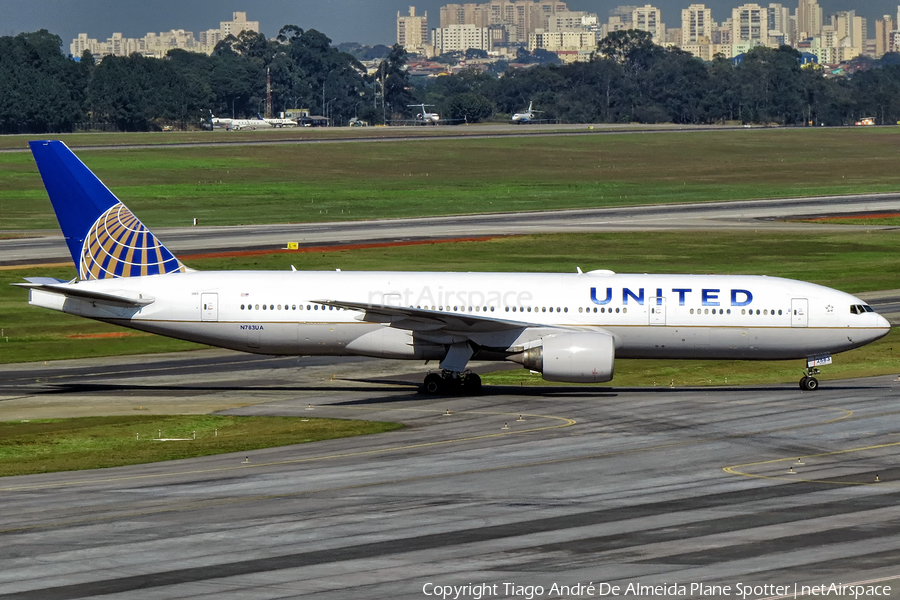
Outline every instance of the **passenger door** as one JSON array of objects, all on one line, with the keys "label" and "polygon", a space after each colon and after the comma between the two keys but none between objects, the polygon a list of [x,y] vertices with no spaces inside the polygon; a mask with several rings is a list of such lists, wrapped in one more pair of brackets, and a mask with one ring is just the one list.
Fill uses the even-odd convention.
[{"label": "passenger door", "polygon": [[666,312],[665,297],[651,297],[649,300],[649,325],[666,325]]},{"label": "passenger door", "polygon": [[217,293],[201,293],[201,321],[205,321],[216,322],[218,319],[218,304]]},{"label": "passenger door", "polygon": [[808,327],[808,299],[792,299],[792,305],[791,309],[792,313],[791,318],[791,323],[792,327]]}]

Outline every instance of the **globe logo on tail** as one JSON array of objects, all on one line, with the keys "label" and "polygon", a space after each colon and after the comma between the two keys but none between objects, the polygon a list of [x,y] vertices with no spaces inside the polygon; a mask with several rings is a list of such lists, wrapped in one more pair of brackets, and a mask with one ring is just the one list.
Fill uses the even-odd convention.
[{"label": "globe logo on tail", "polygon": [[180,263],[133,214],[126,206],[119,202],[111,207],[98,218],[89,231],[83,243],[79,268],[79,277],[83,280],[143,276],[185,271],[184,265]]}]

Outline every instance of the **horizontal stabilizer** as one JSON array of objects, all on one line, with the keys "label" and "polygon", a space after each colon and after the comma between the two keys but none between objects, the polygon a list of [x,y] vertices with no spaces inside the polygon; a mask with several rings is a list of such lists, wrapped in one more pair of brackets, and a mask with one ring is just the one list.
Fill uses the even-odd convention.
[{"label": "horizontal stabilizer", "polygon": [[34,284],[53,285],[68,283],[68,281],[60,279],[47,277],[26,277],[25,280],[29,282]]},{"label": "horizontal stabilizer", "polygon": [[15,286],[35,290],[40,290],[69,297],[93,301],[118,306],[133,307],[140,308],[151,304],[156,300],[140,295],[136,297],[132,297],[81,289],[73,285],[50,284],[29,282],[30,283],[16,283],[10,284]]}]

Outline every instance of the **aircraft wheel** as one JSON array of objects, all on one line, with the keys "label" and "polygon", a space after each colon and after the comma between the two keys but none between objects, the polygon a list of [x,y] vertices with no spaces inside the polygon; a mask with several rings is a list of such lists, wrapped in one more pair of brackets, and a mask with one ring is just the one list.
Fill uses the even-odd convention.
[{"label": "aircraft wheel", "polygon": [[819,384],[817,379],[813,377],[805,377],[801,382],[804,389],[810,391],[816,390]]},{"label": "aircraft wheel", "polygon": [[465,378],[463,389],[466,393],[473,395],[477,395],[481,393],[482,389],[482,384],[480,376],[471,372]]},{"label": "aircraft wheel", "polygon": [[441,392],[443,387],[443,381],[439,374],[431,373],[426,376],[424,381],[423,388],[425,393],[431,395],[435,395]]},{"label": "aircraft wheel", "polygon": [[809,377],[805,376],[800,380],[799,385],[800,390],[805,390],[806,388],[806,383]]}]

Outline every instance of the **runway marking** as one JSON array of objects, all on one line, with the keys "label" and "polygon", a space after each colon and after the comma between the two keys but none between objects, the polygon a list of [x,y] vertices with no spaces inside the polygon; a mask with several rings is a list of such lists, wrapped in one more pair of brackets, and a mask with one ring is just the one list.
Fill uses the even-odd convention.
[{"label": "runway marking", "polygon": [[[896,580],[900,579],[900,575],[894,575],[880,578],[844,584],[842,583],[837,585],[843,588],[847,587],[864,586],[877,583]],[[773,596],[757,599],[760,600],[780,600],[788,598],[796,598],[800,596],[817,595],[824,595],[817,593],[809,592],[807,593],[794,593],[778,596]],[[822,585],[820,584],[812,584],[815,585]]]},{"label": "runway marking", "polygon": [[722,468],[726,473],[753,478],[808,483],[819,483],[850,486],[885,485],[897,482],[862,482],[836,481],[816,479],[809,479],[781,476],[770,476],[743,472],[738,470],[756,466],[780,463],[788,461],[818,458],[871,450],[875,450],[900,446],[900,442],[894,442],[885,444],[854,448],[837,451],[769,460],[735,465]]},{"label": "runway marking", "polygon": [[[233,466],[149,474],[124,476],[99,479],[76,480],[72,481],[0,488],[0,492],[56,488],[76,485],[114,482],[200,474],[303,463],[371,455],[399,451],[484,439],[549,430],[575,425],[577,421],[564,417],[519,413],[495,413],[472,411],[461,411],[454,414],[483,414],[516,416],[520,414],[534,418],[540,418],[563,421],[564,423],[521,430],[507,430],[502,432],[399,446],[319,456],[249,464],[243,463]],[[425,410],[423,409],[405,409],[409,410]],[[437,417],[443,413],[436,413]]]}]

